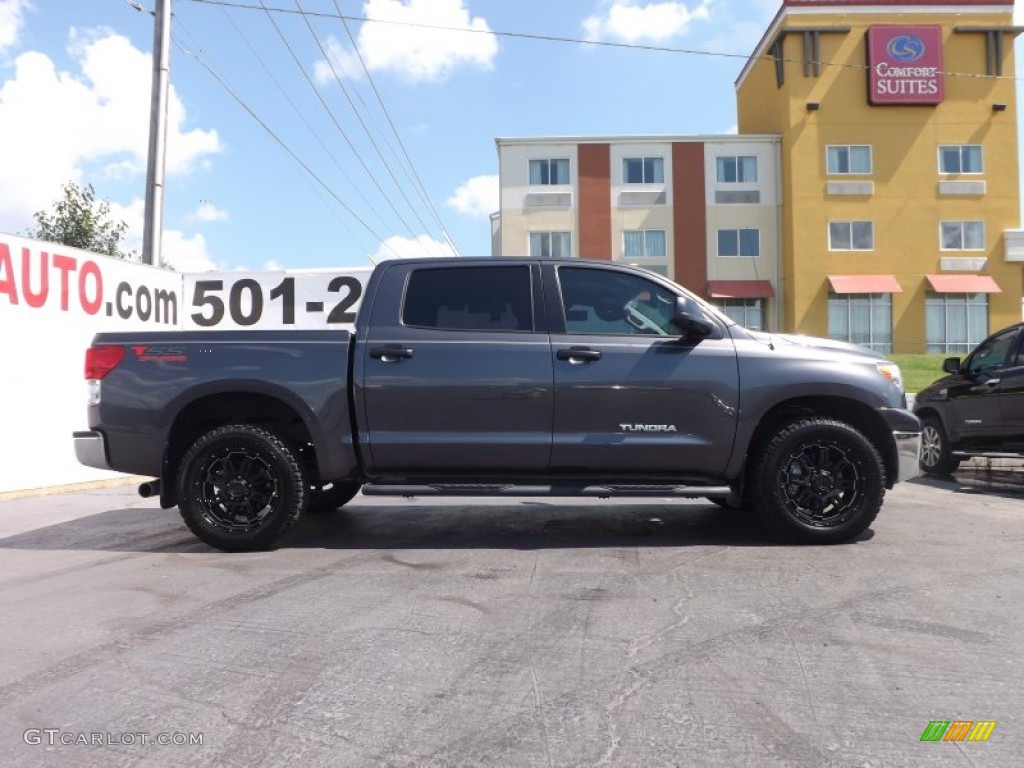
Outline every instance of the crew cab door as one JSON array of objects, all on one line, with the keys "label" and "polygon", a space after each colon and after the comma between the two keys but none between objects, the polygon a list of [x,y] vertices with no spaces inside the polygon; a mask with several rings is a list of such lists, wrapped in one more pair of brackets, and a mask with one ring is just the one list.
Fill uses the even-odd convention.
[{"label": "crew cab door", "polygon": [[1000,409],[1002,417],[1003,440],[1017,450],[1024,450],[1024,326],[1016,326],[1016,340],[1004,367],[1000,372]]},{"label": "crew cab door", "polygon": [[684,339],[671,322],[677,294],[663,285],[632,272],[607,267],[544,264],[545,288],[553,286],[547,315],[552,328],[552,360],[555,384],[552,472],[617,477],[660,474],[680,478],[688,476],[716,477],[724,471],[734,445],[738,407],[738,370],[732,340],[716,322],[714,334],[698,341]]},{"label": "crew cab door", "polygon": [[950,422],[946,426],[954,442],[968,440],[981,443],[998,442],[1005,432],[1004,417],[1001,401],[1006,383],[1004,379],[1010,353],[1016,349],[1019,328],[1011,328],[995,334],[979,344],[965,361],[948,387]]},{"label": "crew cab door", "polygon": [[362,442],[368,448],[370,471],[408,474],[449,472],[464,478],[467,472],[546,471],[551,451],[552,371],[549,340],[541,321],[539,267],[525,264],[430,265],[427,260],[413,265],[402,263],[391,266],[381,278],[364,339],[360,339],[356,402],[363,405]]}]

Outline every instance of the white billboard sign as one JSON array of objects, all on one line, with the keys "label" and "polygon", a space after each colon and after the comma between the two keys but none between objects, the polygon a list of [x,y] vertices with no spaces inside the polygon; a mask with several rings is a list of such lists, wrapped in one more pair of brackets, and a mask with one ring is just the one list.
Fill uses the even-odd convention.
[{"label": "white billboard sign", "polygon": [[278,272],[247,272],[188,274],[184,276],[184,294],[189,305],[182,315],[182,327],[186,330],[235,330],[334,329],[353,330],[355,318],[372,268],[351,268],[342,270],[293,270]]}]

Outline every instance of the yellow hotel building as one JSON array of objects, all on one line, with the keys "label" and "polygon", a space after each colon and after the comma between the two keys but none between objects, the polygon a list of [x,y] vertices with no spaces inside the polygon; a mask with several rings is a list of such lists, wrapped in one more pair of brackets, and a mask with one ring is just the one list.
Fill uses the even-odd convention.
[{"label": "yellow hotel building", "polygon": [[492,216],[492,253],[542,258],[582,256],[627,261],[659,272],[707,298],[747,327],[828,337],[867,345],[881,352],[963,354],[990,333],[1021,320],[1024,289],[1024,233],[1021,229],[1013,39],[1022,30],[1012,25],[1012,2],[785,0],[737,79],[738,135],[498,138],[500,210]]},{"label": "yellow hotel building", "polygon": [[737,80],[739,134],[775,134],[781,138],[779,250],[775,292],[782,329],[855,341],[888,351],[961,353],[991,332],[1022,318],[1024,234],[1021,230],[1013,39],[1022,29],[1013,27],[1013,2],[885,2],[786,0]]}]

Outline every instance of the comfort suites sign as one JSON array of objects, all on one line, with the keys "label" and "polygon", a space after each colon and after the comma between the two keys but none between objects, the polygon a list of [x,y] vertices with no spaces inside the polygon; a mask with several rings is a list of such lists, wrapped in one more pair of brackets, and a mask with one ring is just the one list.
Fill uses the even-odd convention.
[{"label": "comfort suites sign", "polygon": [[868,72],[868,102],[874,105],[933,105],[943,102],[943,88],[941,32],[940,26],[873,26],[868,29],[867,40]]}]

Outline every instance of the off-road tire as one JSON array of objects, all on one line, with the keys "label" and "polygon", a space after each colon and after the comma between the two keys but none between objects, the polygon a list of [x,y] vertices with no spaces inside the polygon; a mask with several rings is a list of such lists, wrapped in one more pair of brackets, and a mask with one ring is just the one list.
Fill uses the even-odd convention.
[{"label": "off-road tire", "polygon": [[832,544],[850,541],[869,527],[879,512],[885,494],[885,474],[883,462],[876,448],[862,433],[847,423],[823,417],[813,417],[792,422],[782,427],[756,457],[751,498],[756,515],[771,532],[784,540],[806,543]]},{"label": "off-road tire", "polygon": [[950,476],[958,467],[962,459],[952,456],[949,439],[939,418],[932,416],[927,416],[922,419],[922,441],[919,465],[923,473],[933,476]]},{"label": "off-road tire", "polygon": [[296,524],[308,501],[307,484],[293,448],[270,430],[250,425],[236,424],[217,428],[203,435],[189,449],[182,460],[178,477],[178,507],[184,522],[199,539],[215,548],[232,552],[270,549]]}]

